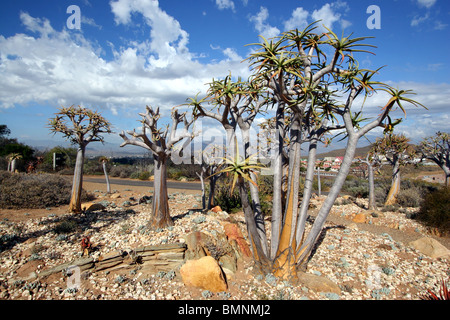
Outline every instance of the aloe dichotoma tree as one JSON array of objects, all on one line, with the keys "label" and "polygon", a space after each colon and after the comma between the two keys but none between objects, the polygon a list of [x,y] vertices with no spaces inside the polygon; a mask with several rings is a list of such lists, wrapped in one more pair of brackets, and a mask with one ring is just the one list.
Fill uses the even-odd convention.
[{"label": "aloe dichotoma tree", "polygon": [[[368,38],[339,37],[330,30],[322,34],[313,33],[316,26],[312,24],[302,31],[295,30],[284,33],[277,39],[256,44],[261,47],[249,57],[257,80],[263,82],[275,100],[275,111],[280,125],[286,114],[290,116],[289,141],[289,169],[286,202],[284,208],[274,206],[272,211],[271,264],[270,271],[283,278],[295,277],[297,268],[305,264],[324,225],[333,204],[338,195],[347,176],[354,156],[358,140],[377,126],[388,127],[391,122],[389,115],[397,106],[404,110],[401,101],[405,100],[418,106],[416,101],[403,97],[410,92],[392,89],[388,85],[372,80],[377,71],[360,69],[353,53],[369,51],[362,50],[372,46],[360,43]],[[347,142],[346,150],[342,164],[328,195],[319,211],[314,223],[307,235],[305,226],[317,148],[317,143],[324,140],[327,135],[339,129],[344,130]],[[357,97],[367,98],[375,92],[381,90],[386,91],[391,97],[378,116],[371,120],[362,118],[362,112],[353,112],[354,108],[362,109],[364,103],[354,106]],[[300,155],[301,145],[309,142],[307,175],[302,203],[299,203],[299,174],[301,163]],[[275,176],[274,189],[274,199],[281,194],[281,179]],[[333,53],[329,61],[324,53],[331,49]],[[281,175],[281,163],[275,173]]]},{"label": "aloe dichotoma tree", "polygon": [[448,186],[449,185],[450,171],[450,144],[449,133],[441,132],[437,132],[434,136],[425,138],[419,145],[419,151],[423,159],[427,159],[431,160],[437,164],[444,172],[445,176],[445,185]]},{"label": "aloe dichotoma tree", "polygon": [[[187,104],[193,107],[194,118],[203,117],[208,117],[216,120],[220,122],[225,130],[226,134],[226,152],[229,159],[234,159],[235,153],[237,149],[236,140],[236,131],[238,126],[242,133],[244,154],[245,158],[250,158],[250,130],[254,121],[256,116],[261,113],[261,109],[267,102],[267,98],[262,91],[263,87],[256,81],[242,81],[241,79],[233,80],[231,74],[220,80],[213,80],[209,85],[207,92],[207,96],[199,101],[197,97],[188,99],[191,101]],[[261,208],[258,190],[255,184],[251,183],[249,185],[252,200],[251,207],[254,212],[257,228],[259,235],[255,243],[264,242],[265,244],[259,247],[267,254],[267,238],[265,232],[264,219]],[[253,182],[256,178],[254,171],[248,171]],[[209,111],[205,105],[207,103],[212,104],[213,108]],[[247,186],[241,186],[238,190],[243,191]]]},{"label": "aloe dichotoma tree", "polygon": [[[149,225],[153,228],[164,228],[173,225],[173,221],[170,215],[168,201],[167,178],[167,161],[171,156],[174,150],[174,146],[178,143],[185,139],[182,150],[194,139],[194,135],[188,131],[194,120],[188,120],[186,116],[186,112],[180,114],[177,109],[172,110],[171,116],[172,122],[171,127],[167,126],[164,131],[158,127],[158,121],[160,117],[160,112],[159,108],[153,109],[152,107],[146,106],[146,113],[138,113],[142,118],[142,130],[139,134],[135,130],[127,132],[129,138],[123,130],[120,135],[124,141],[120,146],[132,145],[139,146],[152,152],[154,159],[154,188],[151,217]],[[183,129],[181,133],[177,133],[177,129],[180,123],[183,123]]]},{"label": "aloe dichotoma tree", "polygon": [[103,171],[105,176],[107,187],[107,192],[108,194],[111,193],[110,181],[107,170],[107,164],[109,161],[108,157],[102,156],[99,159],[99,161],[102,165]]},{"label": "aloe dichotoma tree", "polygon": [[385,135],[381,138],[377,139],[373,147],[372,148],[373,152],[383,155],[392,168],[392,182],[384,205],[391,205],[396,203],[396,199],[400,190],[400,184],[401,180],[400,173],[400,168],[405,165],[414,161],[415,151],[408,143],[410,140],[403,135],[390,133]]},{"label": "aloe dichotoma tree", "polygon": [[74,172],[71,198],[69,206],[69,211],[75,213],[81,213],[81,198],[84,160],[86,147],[91,142],[104,142],[103,133],[111,133],[110,123],[99,113],[80,106],[62,107],[55,117],[49,120],[49,124],[50,130],[54,133],[61,133],[73,144],[78,146]]}]

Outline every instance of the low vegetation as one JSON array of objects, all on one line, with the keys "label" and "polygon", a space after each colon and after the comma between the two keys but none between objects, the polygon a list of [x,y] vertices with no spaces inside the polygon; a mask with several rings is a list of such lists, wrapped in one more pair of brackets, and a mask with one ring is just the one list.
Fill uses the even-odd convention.
[{"label": "low vegetation", "polygon": [[[72,183],[70,178],[58,175],[50,174],[22,174],[18,173],[14,174],[4,171],[0,172],[0,208],[13,209],[31,209],[53,207],[70,204],[70,192],[72,187]],[[92,198],[86,191],[82,191],[82,199],[86,201]]]}]

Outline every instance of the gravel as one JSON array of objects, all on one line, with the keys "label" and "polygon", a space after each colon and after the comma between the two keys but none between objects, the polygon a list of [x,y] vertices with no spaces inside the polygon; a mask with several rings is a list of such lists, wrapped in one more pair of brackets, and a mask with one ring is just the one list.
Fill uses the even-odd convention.
[{"label": "gravel", "polygon": [[[184,242],[184,236],[196,230],[215,236],[223,231],[222,223],[231,220],[238,223],[245,236],[245,225],[242,213],[230,214],[225,212],[203,213],[198,208],[202,205],[199,195],[179,193],[171,194],[170,201],[171,214],[175,223],[173,227],[153,231],[146,228],[151,204],[138,204],[130,200],[124,205],[124,197],[115,200],[100,194],[98,200],[108,205],[106,212],[98,212],[85,215],[75,231],[59,234],[54,231],[56,226],[73,215],[51,216],[24,220],[20,222],[3,219],[0,224],[0,299],[24,300],[45,299],[113,300],[122,299],[177,300],[240,300],[244,299],[319,300],[403,300],[418,299],[429,290],[439,292],[441,282],[450,277],[450,262],[445,259],[431,259],[408,246],[408,242],[430,234],[427,229],[404,214],[393,212],[378,212],[365,223],[353,223],[352,218],[356,213],[367,212],[361,203],[334,206],[317,248],[308,264],[307,272],[331,280],[340,287],[342,293],[319,292],[300,284],[282,281],[270,274],[260,276],[250,260],[241,260],[235,277],[228,280],[229,288],[227,292],[215,293],[185,286],[177,270],[154,274],[145,274],[140,268],[119,272],[83,272],[80,276],[81,284],[75,286],[69,282],[73,279],[61,273],[44,278],[26,278],[55,266],[75,260],[81,256],[80,241],[83,236],[89,235],[92,243],[98,249],[91,254],[94,258],[117,249],[124,250],[144,245],[157,245],[167,243]],[[311,204],[319,205],[322,198],[315,198]],[[266,227],[270,235],[270,226],[267,220]],[[449,240],[442,238],[442,244]],[[139,195],[134,195],[134,199],[139,199]],[[408,207],[408,212],[415,211]]]}]

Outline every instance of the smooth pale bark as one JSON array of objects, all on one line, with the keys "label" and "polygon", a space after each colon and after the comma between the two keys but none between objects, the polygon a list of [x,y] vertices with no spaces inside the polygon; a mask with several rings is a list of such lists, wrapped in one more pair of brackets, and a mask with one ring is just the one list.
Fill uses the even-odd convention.
[{"label": "smooth pale bark", "polygon": [[15,173],[17,164],[17,159],[12,159],[10,163],[11,163],[10,167],[10,171],[13,173]]},{"label": "smooth pale bark", "polygon": [[367,162],[368,168],[368,173],[369,193],[369,198],[368,209],[371,210],[376,210],[375,194],[374,175],[374,171],[373,166],[371,163]]},{"label": "smooth pale bark", "polygon": [[358,140],[360,136],[355,134],[348,137],[346,150],[342,164],[328,195],[319,211],[314,223],[303,244],[297,249],[296,256],[297,264],[300,265],[305,262],[311,251],[316,241],[320,234],[331,209],[348,175],[355,153]]},{"label": "smooth pale bark", "polygon": [[317,140],[315,137],[310,143],[308,155],[307,166],[304,188],[303,193],[303,198],[300,206],[297,225],[296,241],[299,246],[303,241],[306,221],[308,214],[308,210],[313,187],[314,170],[316,158],[317,150]]},{"label": "smooth pale bark", "polygon": [[400,191],[400,175],[399,164],[398,160],[394,162],[393,166],[392,181],[391,187],[390,189],[385,202],[385,205],[392,205],[396,203],[397,197]]},{"label": "smooth pale bark", "polygon": [[275,259],[275,258],[279,243],[279,237],[281,233],[282,217],[282,190],[283,168],[283,147],[284,143],[283,139],[284,135],[284,106],[280,105],[277,109],[276,118],[276,139],[275,154],[273,166],[274,180],[273,200],[271,222],[272,226],[271,231],[271,259]]},{"label": "smooth pale bark", "polygon": [[[259,240],[266,256],[268,253],[268,245],[266,233],[265,228],[264,218],[261,207],[258,188],[253,184],[249,182],[250,193],[252,201],[252,208],[254,213],[254,217],[259,236]],[[250,135],[249,128],[242,128],[241,126],[241,130],[244,144],[244,154],[245,158],[249,158],[251,156],[249,151],[250,149]],[[252,172],[250,172],[250,177],[252,181],[257,182],[257,176]]]},{"label": "smooth pale bark", "polygon": [[273,274],[286,280],[296,275],[294,271],[295,267],[295,253],[293,248],[296,248],[295,232],[298,212],[298,200],[300,176],[301,156],[301,121],[300,116],[298,113],[293,116],[291,127],[291,142],[289,158],[289,171],[288,182],[287,199],[282,228],[278,247],[273,267]]},{"label": "smooth pale bark", "polygon": [[76,213],[82,213],[81,204],[82,183],[83,177],[83,172],[84,160],[85,148],[84,146],[80,146],[77,151],[76,161],[75,165],[70,203],[69,204],[69,212]]},{"label": "smooth pale bark", "polygon": [[102,161],[102,165],[105,176],[107,187],[107,193],[111,193],[110,182],[109,177],[107,171],[106,165],[106,161]]},{"label": "smooth pale bark", "polygon": [[164,154],[159,156],[155,156],[154,175],[154,189],[152,205],[152,209],[151,226],[156,229],[159,228],[165,228],[169,226],[173,226],[174,224],[169,212],[168,196],[167,183],[167,158]]}]

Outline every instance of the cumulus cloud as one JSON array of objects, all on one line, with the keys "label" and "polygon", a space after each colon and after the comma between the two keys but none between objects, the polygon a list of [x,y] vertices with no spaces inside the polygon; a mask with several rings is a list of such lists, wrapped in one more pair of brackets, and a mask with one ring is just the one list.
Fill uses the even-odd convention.
[{"label": "cumulus cloud", "polygon": [[231,9],[233,12],[235,9],[235,5],[233,1],[229,0],[217,0],[215,1],[217,6],[220,10],[229,9]]},{"label": "cumulus cloud", "polygon": [[[339,0],[331,3],[327,3],[320,8],[310,12],[302,7],[298,7],[292,11],[291,16],[283,22],[284,31],[295,29],[304,29],[309,24],[315,21],[321,20],[318,26],[318,32],[324,32],[328,31],[322,26],[324,25],[332,30],[336,23],[340,24],[343,29],[351,25],[351,22],[343,18],[344,14],[350,9],[347,3]],[[269,12],[267,8],[261,7],[259,13],[249,18],[254,24],[255,29],[266,38],[274,37],[280,34],[280,30],[276,27],[269,24],[268,20],[269,16]]]},{"label": "cumulus cloud", "polygon": [[245,77],[249,75],[248,66],[239,62],[243,59],[232,49],[224,49],[224,60],[203,64],[197,61],[188,49],[189,34],[181,28],[178,21],[160,9],[157,1],[118,0],[110,3],[117,24],[132,24],[131,13],[142,14],[149,28],[150,34],[147,39],[140,41],[132,41],[118,48],[110,42],[113,59],[105,60],[100,53],[104,49],[84,38],[82,33],[65,30],[58,31],[53,28],[48,19],[33,17],[26,13],[20,13],[22,25],[33,34],[19,34],[9,37],[0,36],[0,108],[10,108],[16,105],[38,104],[58,107],[62,105],[81,104],[94,107],[107,107],[114,115],[132,112],[130,116],[136,117],[136,110],[140,110],[147,105],[157,105],[168,110],[174,106],[185,102],[186,98],[206,90],[205,83],[210,82],[213,77],[217,78],[225,76],[231,71],[233,75]]},{"label": "cumulus cloud", "polygon": [[264,7],[260,7],[260,11],[255,15],[250,17],[250,22],[251,20],[254,24],[255,28],[259,33],[261,35],[265,38],[268,39],[268,38],[272,38],[279,35],[281,31],[277,28],[270,25],[267,21],[269,14],[268,9]]}]

